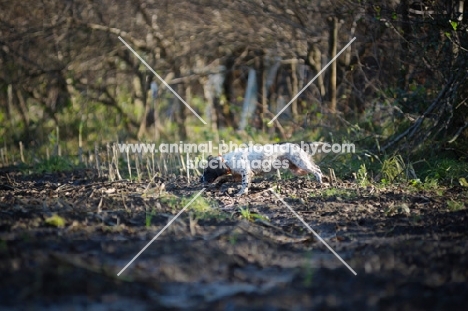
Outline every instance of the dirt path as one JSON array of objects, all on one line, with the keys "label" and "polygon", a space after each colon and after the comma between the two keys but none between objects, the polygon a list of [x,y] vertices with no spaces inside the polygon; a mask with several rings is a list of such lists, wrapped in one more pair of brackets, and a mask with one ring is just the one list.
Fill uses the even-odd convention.
[{"label": "dirt path", "polygon": [[[461,188],[429,191],[395,187],[383,189],[373,187],[359,188],[353,183],[340,183],[334,186],[321,186],[305,178],[278,181],[259,181],[253,184],[250,195],[239,198],[230,197],[236,184],[224,184],[221,189],[209,188],[203,193],[199,202],[185,212],[118,277],[117,274],[172,218],[202,186],[193,181],[189,184],[182,178],[156,180],[153,185],[92,179],[87,171],[76,171],[71,173],[24,177],[15,172],[0,172],[0,309],[69,310],[314,310],[332,309],[357,310],[464,310],[468,301],[468,210],[457,210],[447,201],[468,202],[466,191]],[[274,187],[279,195],[358,273],[356,277],[319,241],[303,225],[268,188]]]}]

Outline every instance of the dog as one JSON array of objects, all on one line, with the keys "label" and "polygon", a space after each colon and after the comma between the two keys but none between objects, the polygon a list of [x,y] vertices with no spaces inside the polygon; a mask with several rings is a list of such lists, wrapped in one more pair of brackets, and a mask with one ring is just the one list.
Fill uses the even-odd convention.
[{"label": "dog", "polygon": [[237,180],[241,180],[242,186],[236,197],[248,193],[248,189],[251,178],[255,175],[260,175],[267,172],[281,168],[290,170],[294,175],[299,176],[305,175],[310,173],[315,175],[318,182],[322,184],[322,173],[319,167],[310,159],[309,155],[296,144],[288,143],[279,144],[257,145],[246,148],[238,149],[229,153],[215,157],[209,156],[207,160],[207,164],[200,181],[205,184],[209,183],[218,182],[231,175]]}]

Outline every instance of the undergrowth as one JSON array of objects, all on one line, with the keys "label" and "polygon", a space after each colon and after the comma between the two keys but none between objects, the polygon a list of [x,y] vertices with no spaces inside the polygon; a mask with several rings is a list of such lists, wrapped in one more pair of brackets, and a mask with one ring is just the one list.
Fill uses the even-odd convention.
[{"label": "undergrowth", "polygon": [[195,219],[204,220],[214,219],[219,220],[223,220],[229,218],[229,215],[219,210],[219,206],[217,201],[212,200],[202,196],[198,196],[191,204],[190,202],[194,197],[195,195],[188,197],[183,197],[181,198],[171,194],[167,194],[160,198],[160,202],[165,205],[169,206],[173,211],[179,211],[183,208],[188,205],[187,209],[188,213],[192,214]]}]

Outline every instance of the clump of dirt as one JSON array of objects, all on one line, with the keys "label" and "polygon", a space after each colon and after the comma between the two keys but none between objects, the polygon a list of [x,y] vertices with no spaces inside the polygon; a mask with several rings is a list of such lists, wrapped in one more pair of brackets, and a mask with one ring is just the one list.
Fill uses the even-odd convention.
[{"label": "clump of dirt", "polygon": [[[10,308],[55,309],[123,309],[240,310],[332,309],[421,310],[441,309],[462,310],[468,301],[468,230],[467,193],[462,187],[427,191],[408,186],[360,187],[351,182],[337,182],[332,185],[320,185],[306,177],[285,180],[259,179],[254,181],[247,196],[235,197],[238,187],[236,183],[208,187],[178,218],[174,218],[204,186],[195,181],[181,177],[163,178],[144,183],[124,181],[109,182],[88,170],[78,170],[73,172],[31,176],[5,170],[0,177],[0,272],[3,280],[0,284],[0,305]],[[117,275],[171,220],[171,225],[138,256],[121,274]],[[327,243],[358,275],[353,274],[323,243]],[[294,210],[319,236],[313,235],[287,206]]]}]

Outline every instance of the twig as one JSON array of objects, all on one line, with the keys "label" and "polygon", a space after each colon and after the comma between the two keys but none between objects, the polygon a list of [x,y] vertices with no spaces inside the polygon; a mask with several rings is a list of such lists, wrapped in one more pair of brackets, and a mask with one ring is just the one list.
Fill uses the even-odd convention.
[{"label": "twig", "polygon": [[454,74],[442,90],[437,97],[432,103],[426,111],[420,116],[418,118],[416,122],[402,133],[394,139],[381,148],[382,153],[383,152],[405,137],[411,138],[422,123],[425,119],[436,107],[439,103],[442,98],[446,93],[452,85],[455,78]]}]

